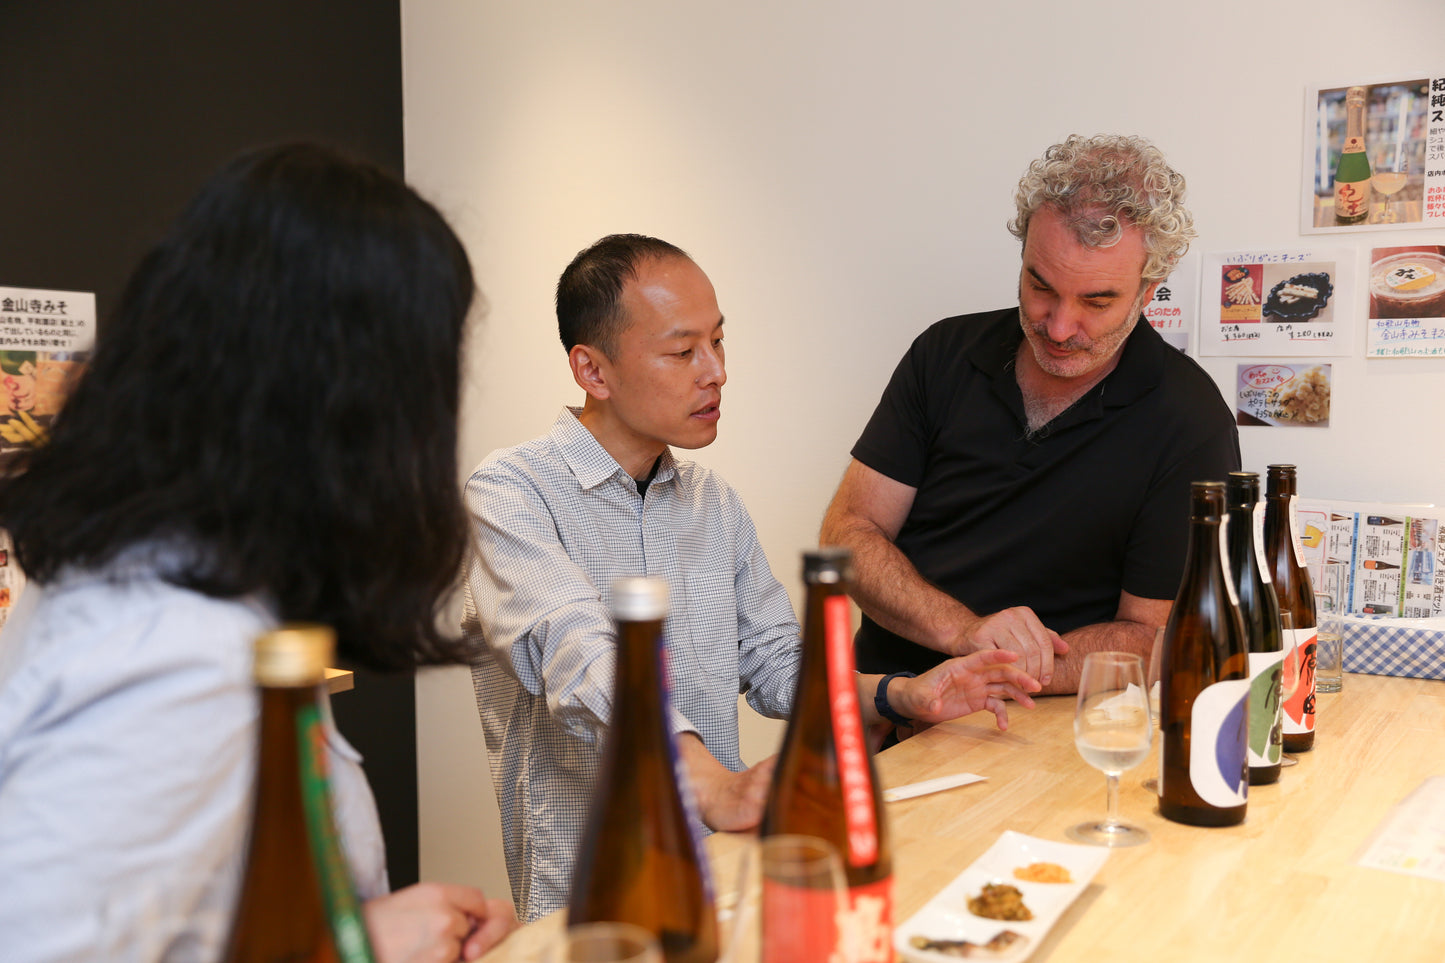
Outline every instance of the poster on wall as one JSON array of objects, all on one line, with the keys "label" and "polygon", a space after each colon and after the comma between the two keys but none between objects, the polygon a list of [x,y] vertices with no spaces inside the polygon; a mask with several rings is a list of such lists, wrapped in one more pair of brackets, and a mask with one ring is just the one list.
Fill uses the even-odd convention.
[{"label": "poster on wall", "polygon": [[1382,247],[1371,249],[1368,288],[1366,357],[1381,358],[1445,356],[1445,245],[1417,245],[1409,247]]},{"label": "poster on wall", "polygon": [[29,289],[0,286],[0,473],[22,450],[42,444],[48,437],[49,428],[93,347],[97,323],[94,293]]},{"label": "poster on wall", "polygon": [[1144,306],[1143,315],[1170,345],[1182,352],[1189,353],[1192,332],[1195,328],[1196,296],[1199,280],[1199,256],[1187,254],[1176,266],[1168,278],[1158,286],[1150,302]]},{"label": "poster on wall", "polygon": [[1347,250],[1303,249],[1209,253],[1204,259],[1200,289],[1199,351],[1201,355],[1267,355],[1293,357],[1349,355],[1353,348],[1355,324],[1351,324],[1355,254]]},{"label": "poster on wall", "polygon": [[3,628],[25,582],[24,576],[14,558],[13,547],[8,532],[0,529],[0,628]]},{"label": "poster on wall", "polygon": [[1406,75],[1382,82],[1308,88],[1305,95],[1301,221],[1302,234],[1345,231],[1374,231],[1445,226],[1445,76]]},{"label": "poster on wall", "polygon": [[1264,362],[1237,365],[1236,386],[1236,425],[1305,428],[1323,428],[1329,426],[1332,386],[1332,365],[1308,363],[1298,364]]}]

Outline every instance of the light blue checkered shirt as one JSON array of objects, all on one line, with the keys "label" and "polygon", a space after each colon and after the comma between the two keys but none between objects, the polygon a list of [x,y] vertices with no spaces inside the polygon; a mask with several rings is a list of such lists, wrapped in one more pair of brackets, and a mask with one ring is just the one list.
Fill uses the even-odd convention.
[{"label": "light blue checkered shirt", "polygon": [[475,530],[467,574],[462,630],[478,649],[473,678],[499,804],[510,880],[519,915],[528,922],[563,906],[599,763],[600,735],[609,717],[615,664],[615,636],[608,607],[611,584],[616,577],[644,574],[667,580],[671,608],[665,625],[674,712],[673,732],[695,730],[722,765],[740,771],[737,696],[742,691],[755,711],[780,719],[790,711],[799,656],[799,628],[788,596],[769,568],[749,515],[735,492],[717,473],[664,452],[644,499],[634,481],[577,419],[572,409],[564,409],[547,436],[490,454],[474,472],[465,491]]}]

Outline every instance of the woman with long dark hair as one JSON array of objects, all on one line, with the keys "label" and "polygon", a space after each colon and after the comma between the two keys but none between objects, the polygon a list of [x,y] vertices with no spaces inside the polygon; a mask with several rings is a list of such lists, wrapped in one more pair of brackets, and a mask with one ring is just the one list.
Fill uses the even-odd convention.
[{"label": "woman with long dark hair", "polygon": [[[9,530],[29,582],[0,642],[0,943],[8,960],[130,959],[142,935],[163,959],[211,959],[218,955],[238,886],[254,767],[257,701],[249,675],[254,636],[282,621],[323,622],[336,628],[339,653],[356,664],[385,671],[466,660],[459,642],[439,633],[436,618],[459,571],[467,530],[455,463],[461,345],[474,287],[466,252],[438,212],[392,174],[318,146],[296,144],[256,151],[232,162],[208,183],[132,276],[76,391],[53,425],[51,442],[29,453],[0,488],[0,526]],[[379,825],[358,757],[331,727],[331,767],[336,818],[380,958],[470,959],[509,932],[510,911],[471,888],[427,883],[388,895]]]}]

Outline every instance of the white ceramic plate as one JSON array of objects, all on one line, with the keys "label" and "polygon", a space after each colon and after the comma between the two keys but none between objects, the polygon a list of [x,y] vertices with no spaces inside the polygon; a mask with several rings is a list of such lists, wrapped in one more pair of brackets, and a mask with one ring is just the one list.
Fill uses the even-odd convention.
[{"label": "white ceramic plate", "polygon": [[[910,963],[951,963],[961,958],[991,960],[997,963],[1014,963],[1027,959],[1040,944],[1056,921],[1089,883],[1109,856],[1108,848],[1049,841],[1006,830],[992,846],[895,931],[895,949]],[[1034,913],[1030,921],[1001,921],[976,916],[968,910],[967,899],[980,893],[985,884],[1002,882],[1015,886],[1022,895],[1024,905]],[[963,940],[982,945],[1006,928],[1024,937],[999,953],[974,951],[972,956],[914,948],[910,942],[916,935],[932,940]],[[1037,862],[1051,862],[1068,868],[1073,881],[1069,883],[1036,883],[1017,879],[1012,871]]]}]

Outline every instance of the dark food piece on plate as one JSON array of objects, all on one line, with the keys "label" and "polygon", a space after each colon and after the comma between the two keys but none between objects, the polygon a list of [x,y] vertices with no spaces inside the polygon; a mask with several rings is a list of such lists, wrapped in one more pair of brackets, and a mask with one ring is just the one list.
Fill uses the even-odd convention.
[{"label": "dark food piece on plate", "polygon": [[915,949],[936,952],[946,956],[965,958],[986,959],[1003,953],[1018,944],[1020,947],[1027,943],[1027,938],[1021,934],[1011,930],[1002,930],[986,943],[981,944],[963,940],[932,940],[922,936],[913,936],[909,944]]},{"label": "dark food piece on plate", "polygon": [[1024,905],[1022,894],[1016,887],[1005,883],[987,883],[978,896],[968,898],[967,905],[970,912],[978,916],[993,919],[1012,921],[1027,921],[1033,919],[1033,913]]}]

